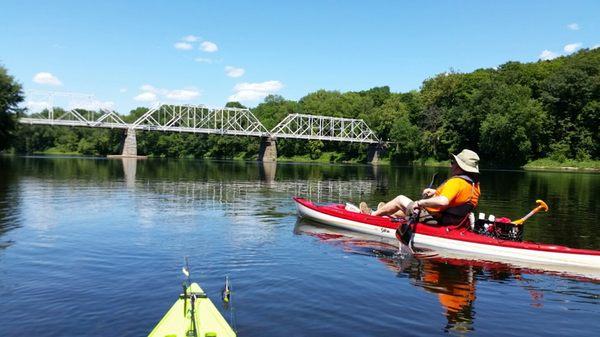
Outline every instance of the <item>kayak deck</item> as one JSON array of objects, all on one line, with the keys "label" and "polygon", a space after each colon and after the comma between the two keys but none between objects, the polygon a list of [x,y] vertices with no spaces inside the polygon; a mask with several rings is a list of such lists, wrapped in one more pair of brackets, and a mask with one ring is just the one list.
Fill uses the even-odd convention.
[{"label": "kayak deck", "polygon": [[[543,264],[575,265],[587,268],[600,269],[600,251],[583,249],[577,249],[556,245],[504,240],[493,237],[475,233],[464,227],[448,226],[432,226],[424,224],[417,224],[415,231],[414,243],[417,248],[427,248],[459,251],[477,256],[485,256],[513,261],[518,260],[535,262]],[[347,211],[343,204],[317,205],[308,200],[295,197],[294,200],[297,204],[298,212],[300,216],[322,223],[364,233],[395,239],[395,231],[399,224],[386,217],[375,216]]]},{"label": "kayak deck", "polygon": [[192,283],[188,288],[187,293],[203,294],[195,299],[194,309],[195,315],[195,321],[197,334],[193,334],[193,326],[191,304],[191,300],[187,298],[187,304],[185,299],[181,296],[163,317],[153,330],[150,332],[149,337],[183,337],[188,336],[207,337],[211,336],[222,337],[235,337],[236,333],[232,329],[209,298],[205,296],[201,287],[196,283]]}]

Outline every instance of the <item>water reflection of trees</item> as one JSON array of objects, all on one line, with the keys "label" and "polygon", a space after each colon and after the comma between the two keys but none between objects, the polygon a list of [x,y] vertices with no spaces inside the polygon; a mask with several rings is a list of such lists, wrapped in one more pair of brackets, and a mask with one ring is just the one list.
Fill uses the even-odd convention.
[{"label": "water reflection of trees", "polygon": [[12,230],[21,226],[16,211],[19,196],[18,181],[18,176],[13,166],[12,158],[0,157],[0,250],[9,247],[13,242],[5,237]]},{"label": "water reflection of trees", "polygon": [[[173,159],[149,159],[126,166],[121,160],[108,160],[100,158],[30,157],[4,157],[3,162],[11,162],[12,170],[21,175],[64,181],[68,184],[118,184],[125,181],[126,186],[138,188],[155,184],[168,184],[208,182],[212,187],[205,186],[200,189],[223,189],[227,191],[224,198],[214,198],[226,201],[245,193],[261,193],[267,198],[271,193],[303,196],[321,202],[358,202],[366,199],[371,205],[400,194],[418,196],[435,171],[440,173],[440,181],[447,173],[447,168],[401,167],[357,165],[276,163],[269,166],[256,162]],[[527,222],[524,239],[594,249],[600,249],[600,224],[596,218],[600,208],[600,175],[587,173],[500,171],[481,171],[482,194],[478,211],[517,219],[529,211],[536,199],[545,199],[550,207],[550,213],[537,215]]]}]

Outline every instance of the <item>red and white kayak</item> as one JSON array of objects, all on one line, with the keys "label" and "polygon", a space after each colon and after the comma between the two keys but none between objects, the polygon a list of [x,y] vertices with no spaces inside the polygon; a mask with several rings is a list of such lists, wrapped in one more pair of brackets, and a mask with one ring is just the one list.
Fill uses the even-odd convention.
[{"label": "red and white kayak", "polygon": [[[453,226],[433,226],[425,224],[417,224],[413,241],[415,248],[422,248],[440,251],[451,251],[481,259],[513,263],[521,261],[529,265],[533,263],[540,266],[569,266],[581,268],[587,270],[600,270],[600,251],[595,250],[577,249],[556,245],[517,241],[509,241],[475,233],[466,228]],[[346,229],[396,240],[395,232],[399,224],[386,217],[374,216],[346,210],[344,204],[317,205],[310,201],[302,198],[294,197],[296,203],[299,216],[321,223]]]}]

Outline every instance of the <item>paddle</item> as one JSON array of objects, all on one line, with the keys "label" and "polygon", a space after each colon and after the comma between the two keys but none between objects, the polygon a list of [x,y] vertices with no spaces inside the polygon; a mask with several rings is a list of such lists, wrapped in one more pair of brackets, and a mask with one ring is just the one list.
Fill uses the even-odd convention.
[{"label": "paddle", "polygon": [[[396,238],[404,244],[408,246],[412,245],[412,240],[414,236],[414,231],[418,222],[420,215],[420,209],[416,210],[418,211],[412,213],[409,217],[408,221],[401,223],[398,227],[396,231]],[[437,176],[437,173],[434,173],[430,182],[427,188],[432,188],[433,185]]]},{"label": "paddle", "polygon": [[395,234],[397,239],[405,245],[411,246],[412,239],[414,235],[414,229],[419,218],[420,214],[420,210],[418,210],[409,216],[408,221],[401,223],[398,227]]},{"label": "paddle", "polygon": [[541,210],[545,211],[546,213],[549,209],[549,208],[546,203],[542,200],[536,200],[537,207],[536,207],[526,215],[518,220],[511,222],[516,225],[521,225],[529,218]]}]

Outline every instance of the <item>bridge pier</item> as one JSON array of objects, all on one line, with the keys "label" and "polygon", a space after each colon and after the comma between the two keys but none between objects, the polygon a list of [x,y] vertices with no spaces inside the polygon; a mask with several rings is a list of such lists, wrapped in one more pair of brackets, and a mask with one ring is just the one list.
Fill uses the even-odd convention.
[{"label": "bridge pier", "polygon": [[380,163],[380,158],[383,153],[385,150],[383,144],[379,143],[371,143],[373,144],[369,144],[367,152],[367,162],[375,165]]},{"label": "bridge pier", "polygon": [[268,137],[262,137],[261,140],[258,157],[258,160],[264,162],[277,162],[277,153],[276,142],[274,138]]},{"label": "bridge pier", "polygon": [[120,155],[108,155],[107,158],[133,158],[144,159],[148,156],[137,156],[137,148],[136,131],[132,128],[128,128],[125,132],[126,136],[123,143],[122,154]]}]

